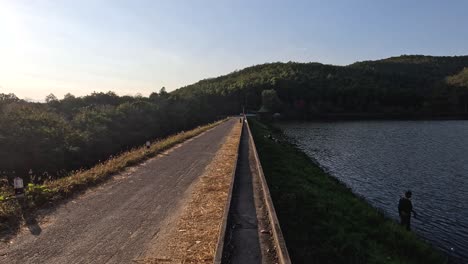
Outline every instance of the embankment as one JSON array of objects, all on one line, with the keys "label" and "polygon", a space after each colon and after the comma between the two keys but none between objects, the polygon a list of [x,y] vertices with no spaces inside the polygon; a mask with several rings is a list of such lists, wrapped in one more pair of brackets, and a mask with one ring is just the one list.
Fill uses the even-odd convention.
[{"label": "embankment", "polygon": [[260,158],[290,255],[293,263],[446,263],[446,258],[438,251],[412,233],[406,231],[393,221],[389,219],[362,199],[355,196],[350,189],[326,173],[307,156],[291,144],[286,141],[281,131],[255,121],[251,121],[251,127]]},{"label": "embankment", "polygon": [[28,184],[25,189],[25,198],[21,203],[13,196],[13,188],[0,189],[0,237],[3,238],[15,233],[20,226],[21,222],[27,221],[24,215],[33,215],[35,210],[48,206],[53,206],[58,202],[70,197],[85,190],[90,187],[95,186],[105,181],[114,175],[124,170],[129,167],[136,165],[161,153],[189,139],[201,134],[206,131],[215,127],[228,119],[224,119],[207,125],[198,127],[189,131],[182,132],[153,142],[149,148],[142,146],[109,158],[109,159],[87,170],[73,172],[69,176],[55,180],[46,182],[40,185]]}]

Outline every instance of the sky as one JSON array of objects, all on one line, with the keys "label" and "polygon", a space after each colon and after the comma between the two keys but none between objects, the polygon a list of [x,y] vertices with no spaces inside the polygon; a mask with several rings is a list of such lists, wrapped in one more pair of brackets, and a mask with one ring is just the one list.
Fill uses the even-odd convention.
[{"label": "sky", "polygon": [[0,93],[14,93],[20,98],[32,100],[42,100],[51,92],[61,99],[67,92],[79,97],[94,92],[113,91],[120,95],[148,95],[164,86],[169,91],[194,83],[199,80],[218,76],[253,65],[279,61],[318,62],[327,64],[346,65],[357,61],[378,59],[406,54],[445,55],[468,55],[468,0],[433,1],[383,0],[289,0],[172,0],[168,1],[148,0],[0,0]]}]

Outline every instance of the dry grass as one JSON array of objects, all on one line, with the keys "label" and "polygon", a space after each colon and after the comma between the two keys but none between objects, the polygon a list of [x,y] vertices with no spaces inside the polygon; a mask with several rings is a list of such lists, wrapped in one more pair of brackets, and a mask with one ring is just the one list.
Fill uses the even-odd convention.
[{"label": "dry grass", "polygon": [[88,186],[92,184],[98,183],[105,179],[109,176],[119,172],[126,168],[140,163],[186,140],[196,136],[220,124],[223,120],[204,126],[198,127],[192,130],[174,135],[159,141],[153,142],[150,148],[142,147],[133,149],[118,156],[111,158],[105,162],[97,165],[89,170],[78,172],[70,176],[47,183],[46,186],[53,191],[66,195],[83,186]]},{"label": "dry grass", "polygon": [[[91,186],[94,186],[106,180],[111,176],[123,170],[128,167],[142,162],[186,140],[196,136],[218,125],[226,120],[226,119],[203,126],[201,126],[189,131],[180,133],[152,143],[149,149],[145,147],[136,148],[109,159],[87,170],[77,171],[66,177],[52,181],[46,183],[40,187],[43,192],[41,195],[41,203],[33,200],[27,201],[28,210],[33,210],[46,203],[63,199],[70,196]],[[0,230],[9,229],[17,229],[22,217],[22,213],[19,205],[16,199],[7,199],[0,202]],[[0,195],[2,197],[9,197],[13,193],[13,189],[4,189]]]},{"label": "dry grass", "polygon": [[237,152],[240,140],[241,130],[241,124],[237,123],[230,132],[221,148],[216,154],[214,159],[207,167],[199,182],[196,183],[194,190],[176,225],[164,239],[159,239],[155,246],[156,250],[152,249],[154,253],[149,253],[146,258],[138,261],[138,263],[212,263],[214,258],[216,248],[225,207],[237,157]]}]

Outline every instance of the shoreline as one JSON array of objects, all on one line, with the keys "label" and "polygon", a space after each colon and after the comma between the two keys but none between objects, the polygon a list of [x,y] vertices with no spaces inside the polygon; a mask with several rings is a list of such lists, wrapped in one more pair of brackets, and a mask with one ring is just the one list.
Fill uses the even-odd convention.
[{"label": "shoreline", "polygon": [[[361,197],[354,194],[351,189],[325,171],[304,153],[288,141],[284,140],[283,134],[279,129],[265,125],[256,121],[251,121],[254,136],[265,173],[271,190],[272,196],[285,237],[292,261],[296,263],[308,263],[312,260],[321,263],[447,263],[448,259],[443,253],[412,232],[408,232],[379,210],[373,207]],[[272,134],[274,138],[278,138],[279,142],[266,138],[266,134]]]},{"label": "shoreline", "polygon": [[464,120],[468,120],[468,114],[464,113],[452,114],[416,114],[412,115],[410,114],[394,114],[364,113],[350,113],[348,114],[325,114],[311,115],[303,118],[287,117],[280,120],[285,121],[340,121],[360,121],[364,120],[366,121],[370,121],[374,120],[379,121],[383,120],[388,121],[437,121]]}]

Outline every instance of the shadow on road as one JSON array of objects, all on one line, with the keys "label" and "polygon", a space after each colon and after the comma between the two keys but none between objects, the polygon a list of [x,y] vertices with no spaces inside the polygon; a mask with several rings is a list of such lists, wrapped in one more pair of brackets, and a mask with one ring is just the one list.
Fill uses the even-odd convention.
[{"label": "shadow on road", "polygon": [[37,236],[41,234],[42,230],[38,223],[37,218],[37,214],[31,211],[23,200],[12,199],[7,202],[13,203],[17,204],[12,206],[17,208],[17,213],[14,219],[5,219],[9,224],[0,226],[0,241],[4,242],[9,240],[15,236],[20,229],[22,220],[23,220],[26,226],[32,235]]},{"label": "shadow on road", "polygon": [[41,234],[42,230],[37,221],[35,217],[27,216],[24,215],[25,222],[27,226],[28,229],[32,235],[37,236]]},{"label": "shadow on road", "polygon": [[26,225],[28,229],[32,235],[37,236],[42,232],[42,230],[37,221],[37,215],[29,210],[28,209],[27,204],[22,200],[17,201],[20,205],[22,218],[23,218]]}]

